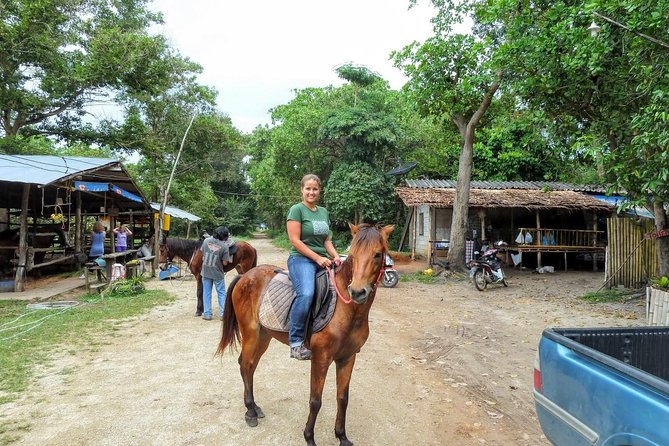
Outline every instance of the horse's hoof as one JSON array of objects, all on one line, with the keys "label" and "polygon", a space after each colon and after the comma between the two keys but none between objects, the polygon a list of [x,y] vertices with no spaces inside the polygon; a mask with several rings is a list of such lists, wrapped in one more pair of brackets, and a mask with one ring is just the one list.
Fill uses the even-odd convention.
[{"label": "horse's hoof", "polygon": [[261,408],[259,406],[255,405],[255,408],[254,406],[258,418],[265,418],[265,415]]},{"label": "horse's hoof", "polygon": [[255,427],[259,424],[258,423],[257,417],[253,417],[251,416],[245,415],[245,419],[246,423],[249,427]]},{"label": "horse's hoof", "polygon": [[353,443],[347,439],[340,439],[340,446],[353,446]]}]

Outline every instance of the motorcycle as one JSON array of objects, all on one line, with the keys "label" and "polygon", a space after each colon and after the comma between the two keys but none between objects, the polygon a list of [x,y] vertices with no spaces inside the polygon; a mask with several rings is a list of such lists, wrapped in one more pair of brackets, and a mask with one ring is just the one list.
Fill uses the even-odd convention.
[{"label": "motorcycle", "polygon": [[469,262],[470,274],[470,278],[472,279],[477,290],[482,291],[486,289],[488,284],[502,283],[507,288],[508,284],[501,268],[502,261],[497,256],[498,250],[494,248],[486,250],[481,256],[479,251],[474,252],[475,258]]},{"label": "motorcycle", "polygon": [[[383,270],[383,274],[380,280],[383,286],[387,288],[391,288],[397,286],[399,279],[399,272],[395,269],[393,260],[391,256],[386,253],[385,256]],[[340,258],[342,262],[346,259],[347,255],[341,255]]]}]

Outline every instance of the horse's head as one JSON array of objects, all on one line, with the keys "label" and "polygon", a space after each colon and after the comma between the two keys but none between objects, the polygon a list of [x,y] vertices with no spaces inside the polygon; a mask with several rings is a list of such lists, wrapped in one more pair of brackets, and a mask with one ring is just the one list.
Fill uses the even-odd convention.
[{"label": "horse's head", "polygon": [[159,262],[162,263],[171,262],[173,258],[168,247],[167,243],[162,243],[164,244],[160,244],[159,249]]},{"label": "horse's head", "polygon": [[364,304],[375,289],[380,277],[384,263],[384,255],[388,251],[387,244],[388,237],[395,225],[390,225],[380,228],[364,224],[357,226],[349,223],[353,238],[347,261],[351,262],[352,274],[351,282],[348,288],[351,298],[355,303]]}]

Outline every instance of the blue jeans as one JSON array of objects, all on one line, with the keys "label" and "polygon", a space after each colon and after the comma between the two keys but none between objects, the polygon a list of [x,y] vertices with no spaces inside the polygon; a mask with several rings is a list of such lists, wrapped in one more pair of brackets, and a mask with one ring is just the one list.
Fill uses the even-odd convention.
[{"label": "blue jeans", "polygon": [[315,276],[319,267],[314,261],[302,256],[291,256],[287,260],[289,275],[294,289],[296,293],[296,297],[290,309],[289,345],[292,347],[299,346],[304,341],[306,321],[313,302],[315,291]]},{"label": "blue jeans", "polygon": [[218,280],[202,277],[203,295],[203,317],[212,317],[212,295],[213,287],[215,286],[217,294],[219,307],[219,316],[223,316],[226,296],[225,283],[224,279]]}]

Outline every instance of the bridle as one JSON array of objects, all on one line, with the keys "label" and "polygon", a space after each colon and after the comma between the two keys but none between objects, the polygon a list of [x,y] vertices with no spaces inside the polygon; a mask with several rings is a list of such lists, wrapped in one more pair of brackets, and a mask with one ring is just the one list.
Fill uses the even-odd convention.
[{"label": "bridle", "polygon": [[[333,267],[329,267],[328,272],[330,277],[337,295],[343,303],[348,304],[352,303],[352,298],[350,298],[350,283],[348,287],[349,291],[349,298],[347,299],[342,295],[337,286],[335,278],[335,271]],[[379,271],[379,273],[375,282],[372,286],[372,292],[376,290],[378,284],[382,277],[385,270],[385,259],[386,251],[382,251],[382,265]]]}]

